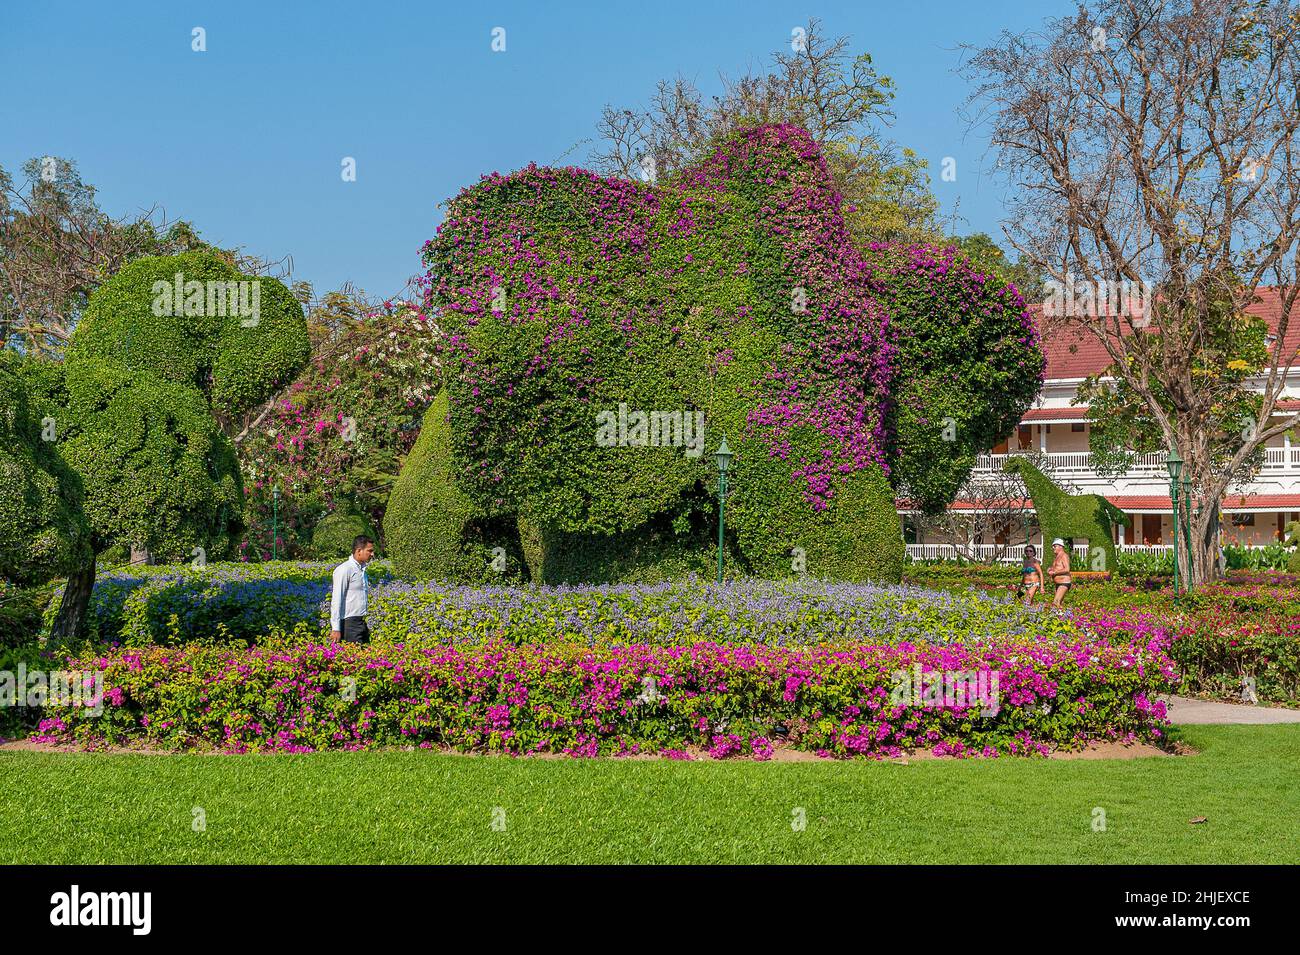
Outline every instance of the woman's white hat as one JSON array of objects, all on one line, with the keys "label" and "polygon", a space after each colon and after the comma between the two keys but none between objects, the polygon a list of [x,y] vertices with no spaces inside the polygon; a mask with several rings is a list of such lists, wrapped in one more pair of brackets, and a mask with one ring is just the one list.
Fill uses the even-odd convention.
[{"label": "woman's white hat", "polygon": [[1052,545],[1054,546],[1059,545],[1063,547],[1066,545],[1064,539],[1058,537],[1052,540]]}]

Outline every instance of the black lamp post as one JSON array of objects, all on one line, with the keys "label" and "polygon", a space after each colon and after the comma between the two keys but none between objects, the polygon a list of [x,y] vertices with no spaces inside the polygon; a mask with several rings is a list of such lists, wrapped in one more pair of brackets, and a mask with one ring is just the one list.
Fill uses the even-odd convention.
[{"label": "black lamp post", "polygon": [[1175,594],[1179,594],[1179,579],[1178,566],[1179,558],[1178,535],[1178,528],[1180,513],[1179,499],[1180,483],[1184,462],[1178,454],[1176,449],[1171,449],[1167,459],[1167,469],[1170,479],[1171,499],[1173,514],[1172,528],[1173,538],[1173,554],[1174,560],[1173,569]]},{"label": "black lamp post", "polygon": [[715,460],[719,473],[719,524],[718,547],[718,570],[717,581],[720,585],[723,581],[724,555],[725,505],[727,486],[727,475],[733,455],[728,446],[724,436],[715,455]]}]

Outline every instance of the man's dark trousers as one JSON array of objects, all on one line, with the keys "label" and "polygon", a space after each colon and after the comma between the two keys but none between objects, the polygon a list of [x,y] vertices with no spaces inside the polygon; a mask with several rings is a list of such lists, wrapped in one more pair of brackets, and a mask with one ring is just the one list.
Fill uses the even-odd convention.
[{"label": "man's dark trousers", "polygon": [[346,618],[342,621],[342,629],[341,634],[343,642],[350,642],[368,644],[370,640],[370,634],[365,617],[358,616]]}]

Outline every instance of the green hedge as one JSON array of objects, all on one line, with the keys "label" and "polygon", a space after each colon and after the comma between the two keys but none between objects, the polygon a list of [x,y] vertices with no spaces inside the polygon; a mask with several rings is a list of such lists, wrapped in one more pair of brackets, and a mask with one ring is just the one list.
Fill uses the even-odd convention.
[{"label": "green hedge", "polygon": [[0,351],[0,578],[27,584],[40,583],[67,572],[90,556],[90,529],[81,509],[83,490],[80,480],[58,452],[58,420],[54,421],[55,440],[44,440],[43,414],[28,398],[33,389],[32,375],[58,369],[38,369],[12,352]]},{"label": "green hedge", "polygon": [[321,560],[344,559],[351,554],[353,542],[357,536],[364,535],[375,539],[375,532],[367,517],[353,510],[338,510],[323,517],[313,531],[311,548],[313,558]]}]

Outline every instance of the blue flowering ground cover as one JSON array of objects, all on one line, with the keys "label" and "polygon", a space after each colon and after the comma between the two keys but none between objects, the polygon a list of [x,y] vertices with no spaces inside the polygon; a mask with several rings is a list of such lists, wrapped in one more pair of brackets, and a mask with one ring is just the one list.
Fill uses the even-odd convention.
[{"label": "blue flowering ground cover", "polygon": [[[939,643],[976,638],[1052,636],[1074,631],[1070,618],[1029,612],[1002,597],[976,592],[943,592],[912,586],[837,583],[813,579],[781,581],[743,580],[717,584],[697,578],[651,585],[473,587],[395,579],[386,563],[371,564],[370,625],[375,641],[428,644],[504,639],[516,643],[559,640],[672,643],[706,640],[771,644],[862,643]],[[270,562],[266,563],[134,568],[105,575],[95,586],[90,608],[97,643],[177,645],[196,640],[257,642],[274,633],[296,633],[316,639],[327,633],[331,563]]]}]

